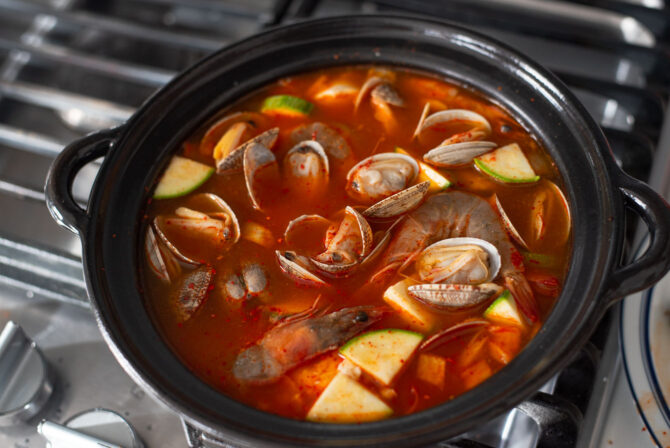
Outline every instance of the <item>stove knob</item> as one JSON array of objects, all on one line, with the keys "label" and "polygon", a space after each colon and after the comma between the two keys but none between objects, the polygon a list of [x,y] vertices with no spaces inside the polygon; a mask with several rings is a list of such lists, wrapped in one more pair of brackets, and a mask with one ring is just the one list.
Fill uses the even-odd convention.
[{"label": "stove knob", "polygon": [[22,328],[12,321],[8,321],[0,335],[0,426],[11,426],[16,425],[35,416],[44,406],[52,394],[53,390],[53,382],[51,370],[44,357],[34,341],[27,337]]}]

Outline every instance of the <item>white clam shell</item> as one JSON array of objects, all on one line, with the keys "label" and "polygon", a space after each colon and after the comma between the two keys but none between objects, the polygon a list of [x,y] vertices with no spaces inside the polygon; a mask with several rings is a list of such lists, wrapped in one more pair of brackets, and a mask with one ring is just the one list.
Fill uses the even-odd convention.
[{"label": "white clam shell", "polygon": [[487,119],[478,113],[464,109],[449,109],[447,110],[439,111],[432,114],[425,119],[422,124],[419,133],[424,131],[426,129],[438,124],[456,120],[476,123],[482,126],[489,132],[491,131],[491,126]]},{"label": "white clam shell", "polygon": [[[449,247],[465,245],[477,245],[487,252],[489,259],[489,274],[484,281],[484,284],[490,282],[498,276],[501,266],[501,257],[496,247],[492,244],[482,239],[469,237],[459,237],[457,238],[450,238],[439,241],[425,248],[422,252],[422,254],[438,247]],[[419,259],[422,257],[419,254]]]}]

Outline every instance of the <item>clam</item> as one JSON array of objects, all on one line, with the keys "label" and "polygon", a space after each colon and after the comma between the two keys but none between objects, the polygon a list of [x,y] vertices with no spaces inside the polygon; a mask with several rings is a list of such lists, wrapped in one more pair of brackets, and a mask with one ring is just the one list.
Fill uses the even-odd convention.
[{"label": "clam", "polygon": [[396,89],[389,83],[383,82],[384,83],[377,84],[371,92],[371,97],[373,100],[380,101],[393,106],[400,107],[404,106],[404,100],[400,96]]},{"label": "clam", "polygon": [[277,186],[281,184],[281,180],[278,165],[275,156],[266,146],[259,143],[253,143],[245,147],[243,158],[243,167],[246,186],[248,194],[255,209],[262,210],[262,205],[261,196],[265,193],[270,193],[275,192]]},{"label": "clam", "polygon": [[443,141],[439,145],[424,156],[425,161],[437,166],[456,166],[468,163],[474,158],[488,152],[497,145],[491,142],[481,142],[477,141],[487,136],[491,131],[491,126],[486,118],[475,112],[463,109],[455,109],[441,110],[426,117],[425,108],[414,134],[415,138],[426,130],[438,124],[456,123],[463,122],[473,124],[469,130],[452,135]]},{"label": "clam", "polygon": [[415,267],[422,282],[437,283],[470,284],[479,284],[492,281],[498,274],[501,264],[501,259],[497,249],[491,244],[486,241],[475,238],[465,237],[461,238],[452,238],[439,241],[427,247],[419,254]]},{"label": "clam", "polygon": [[363,211],[361,214],[367,218],[378,219],[385,219],[399,216],[411,210],[417,206],[426,195],[430,186],[430,181],[425,181],[403,190],[374,204]]},{"label": "clam", "polygon": [[495,148],[498,144],[488,141],[467,141],[465,142],[448,144],[439,146],[424,154],[423,160],[432,165],[440,167],[448,167],[457,166],[469,163],[475,158],[488,152]]},{"label": "clam", "polygon": [[358,267],[359,269],[364,268],[374,262],[377,258],[383,251],[391,239],[391,232],[389,228],[387,231],[380,233],[374,235],[373,242],[373,248],[367,256],[360,263]]},{"label": "clam", "polygon": [[246,295],[246,287],[242,278],[238,273],[233,273],[228,275],[223,286],[223,290],[226,296],[234,300],[242,300]]},{"label": "clam", "polygon": [[247,149],[248,148],[255,145],[261,145],[267,148],[272,148],[277,140],[279,133],[279,128],[275,127],[264,132],[241,144],[228,152],[224,157],[217,161],[216,165],[218,174],[222,174],[234,172],[242,168],[244,155]]},{"label": "clam", "polygon": [[533,236],[536,241],[538,241],[544,238],[546,232],[547,220],[546,220],[548,204],[547,203],[548,200],[546,191],[540,191],[535,196],[531,210],[531,225],[533,232]]},{"label": "clam", "polygon": [[292,251],[275,251],[278,263],[282,271],[290,278],[300,284],[319,287],[328,285],[326,282],[310,271],[314,267],[307,257],[300,256]]},{"label": "clam", "polygon": [[228,273],[228,275],[224,275],[225,281],[223,288],[227,296],[235,300],[240,300],[246,298],[250,298],[259,295],[265,291],[268,284],[267,275],[261,266],[256,263],[244,262],[240,273]]},{"label": "clam", "polygon": [[322,246],[323,242],[323,234],[327,232],[332,224],[331,221],[317,214],[311,214],[309,215],[302,215],[289,222],[284,233],[284,239],[287,245],[294,248],[297,246],[309,250],[309,248]]},{"label": "clam", "polygon": [[237,123],[246,123],[250,128],[255,129],[260,125],[264,125],[267,121],[267,117],[257,112],[244,111],[242,112],[236,112],[225,116],[219,119],[208,128],[201,140],[200,145],[200,152],[205,155],[212,155],[214,149],[221,140],[221,139],[232,126]]},{"label": "clam", "polygon": [[248,295],[258,295],[266,289],[268,283],[266,275],[262,267],[256,263],[245,263],[242,268],[242,277],[247,287]]},{"label": "clam", "polygon": [[527,244],[512,223],[510,219],[504,210],[498,196],[494,193],[494,198],[496,205],[498,211],[501,216],[503,223],[505,227],[508,232],[517,243],[527,250],[530,250]]},{"label": "clam", "polygon": [[[563,222],[559,225],[562,232],[552,232],[552,237],[555,237],[558,241],[563,243],[567,241],[570,235],[570,229],[572,228],[571,221],[571,214],[568,202],[561,188],[553,182],[545,179],[545,182],[548,183],[550,191],[553,192],[554,200],[558,202],[558,207],[563,210],[560,214]],[[552,218],[552,224],[556,224],[557,218]],[[552,216],[557,217],[556,213]]]},{"label": "clam", "polygon": [[475,129],[481,129],[488,133],[491,131],[491,126],[487,119],[478,113],[464,109],[449,109],[436,112],[426,117],[423,121],[419,123],[419,134],[429,128],[438,124],[442,124],[450,122],[469,122],[473,123]]},{"label": "clam", "polygon": [[306,140],[299,143],[289,150],[284,159],[284,177],[290,184],[298,186],[302,193],[308,196],[317,196],[325,192],[329,181],[329,175],[330,171],[328,157],[322,145],[316,141],[312,140]]},{"label": "clam", "polygon": [[367,94],[372,89],[379,84],[385,82],[384,78],[380,76],[372,76],[367,79],[360,89],[354,104],[354,110],[356,111],[360,105],[360,104]]},{"label": "clam", "polygon": [[351,156],[351,149],[345,138],[340,135],[335,129],[321,122],[315,122],[308,124],[304,124],[297,127],[291,132],[291,140],[293,145],[306,140],[313,140],[317,142],[321,145],[328,156],[338,161],[343,161]]},{"label": "clam", "polygon": [[150,269],[159,279],[166,283],[170,283],[178,277],[181,273],[181,268],[178,262],[169,250],[156,236],[152,227],[148,225],[145,240],[145,252],[147,257],[147,261]]},{"label": "clam", "polygon": [[187,320],[194,315],[207,299],[214,273],[214,269],[210,266],[202,266],[185,275],[182,279],[179,288],[176,289],[173,295],[173,302],[176,308],[177,313],[182,322]]},{"label": "clam", "polygon": [[234,212],[226,202],[218,196],[210,193],[203,193],[191,197],[188,202],[193,208],[180,206],[175,212],[175,216],[160,215],[155,218],[153,225],[157,235],[176,257],[189,264],[198,265],[205,261],[214,259],[238,241],[240,236],[240,228],[238,220]]},{"label": "clam", "polygon": [[340,223],[337,231],[333,237],[328,241],[326,249],[324,252],[312,258],[312,262],[322,271],[337,276],[345,276],[362,260],[366,258],[371,251],[373,246],[373,233],[368,223],[363,216],[354,209],[348,206],[345,210],[345,215]]},{"label": "clam", "polygon": [[223,164],[223,160],[236,148],[241,144],[253,129],[251,125],[245,122],[238,122],[231,125],[219,140],[213,150],[212,155],[215,161],[215,165],[218,167]]},{"label": "clam", "polygon": [[416,178],[419,172],[419,167],[415,159],[409,156],[397,153],[381,153],[369,157],[356,164],[348,173],[346,191],[351,198],[366,203],[374,203],[406,189]]},{"label": "clam", "polygon": [[376,85],[371,94],[370,102],[373,112],[374,118],[383,125],[387,133],[394,133],[397,129],[399,124],[393,110],[392,106],[399,107],[404,106],[404,102],[395,89],[389,83],[384,83]]},{"label": "clam", "polygon": [[345,82],[340,82],[331,85],[315,94],[314,97],[315,99],[320,101],[333,100],[343,98],[347,98],[352,97],[358,93],[358,89],[354,86]]},{"label": "clam", "polygon": [[498,295],[503,291],[502,287],[494,283],[483,283],[478,285],[460,284],[425,284],[413,285],[408,287],[408,293],[420,301],[432,307],[445,310],[466,308],[478,305]]},{"label": "clam", "polygon": [[423,109],[418,123],[412,136],[413,140],[415,138],[421,133],[423,124],[428,115],[429,111],[430,113],[431,104],[430,102],[426,102]]},{"label": "clam", "polygon": [[420,346],[420,350],[432,350],[457,338],[462,337],[489,326],[489,322],[485,320],[468,320],[452,326],[432,336],[424,341]]}]

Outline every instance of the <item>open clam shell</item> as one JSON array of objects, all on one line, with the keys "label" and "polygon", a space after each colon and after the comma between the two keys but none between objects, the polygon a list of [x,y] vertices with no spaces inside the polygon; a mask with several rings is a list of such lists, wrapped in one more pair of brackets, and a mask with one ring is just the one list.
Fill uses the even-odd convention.
[{"label": "open clam shell", "polygon": [[311,266],[311,261],[306,257],[299,256],[294,251],[275,251],[278,263],[282,271],[292,279],[300,284],[319,287],[324,286],[329,286],[326,282],[309,270]]},{"label": "open clam shell", "polygon": [[383,102],[390,105],[398,107],[403,107],[405,103],[401,96],[393,86],[387,82],[383,82],[376,85],[371,92],[371,96],[374,100]]},{"label": "open clam shell", "polygon": [[[478,238],[462,237],[441,240],[425,248],[417,258],[416,265],[417,271],[422,281],[452,283],[467,283],[474,284],[490,282],[497,277],[501,266],[501,257],[496,247],[487,241]],[[471,256],[473,250],[485,252],[485,257],[478,256]],[[485,258],[485,264],[482,263]]]},{"label": "open clam shell", "polygon": [[[294,247],[297,245],[306,245],[304,239],[309,239],[307,235],[314,233],[314,229],[322,229],[325,233],[332,224],[331,221],[317,214],[311,214],[307,215],[302,215],[290,221],[287,226],[284,233],[284,240],[289,247]],[[323,238],[319,236],[319,241],[323,242]],[[317,235],[323,232],[316,231]]]},{"label": "open clam shell", "polygon": [[265,125],[267,121],[267,117],[257,112],[245,111],[232,113],[219,119],[211,125],[209,127],[203,136],[200,143],[200,152],[205,155],[210,155],[223,135],[227,132],[230,127],[236,123],[247,123],[251,128],[256,128],[260,125]]},{"label": "open clam shell", "polygon": [[494,194],[494,198],[496,205],[498,211],[501,216],[503,223],[505,227],[508,232],[517,243],[521,245],[524,249],[529,250],[528,244],[525,241],[514,226],[505,211],[497,195]]},{"label": "open clam shell", "polygon": [[307,140],[314,140],[320,143],[327,155],[340,162],[351,157],[351,149],[345,138],[335,129],[321,122],[314,122],[300,125],[291,132],[291,141],[295,144]]},{"label": "open clam shell", "polygon": [[247,148],[253,145],[259,144],[267,148],[272,148],[277,140],[279,133],[279,128],[275,127],[264,132],[250,139],[238,146],[227,154],[224,158],[217,160],[216,166],[217,174],[225,174],[237,171],[243,167],[243,159]]},{"label": "open clam shell", "polygon": [[348,195],[354,199],[364,202],[371,203],[379,201],[405,189],[415,180],[419,172],[419,166],[415,159],[407,155],[398,153],[379,153],[364,159],[352,167],[347,174],[347,183],[346,190]]},{"label": "open clam shell", "polygon": [[420,133],[429,128],[438,124],[447,123],[453,121],[460,121],[471,122],[479,127],[483,127],[487,132],[487,133],[491,131],[491,126],[487,119],[478,113],[464,109],[450,109],[436,112],[427,117],[422,123],[419,133]]},{"label": "open clam shell", "polygon": [[386,82],[384,78],[377,76],[369,77],[361,87],[356,98],[354,105],[354,111],[357,111],[363,99],[366,97],[367,93],[377,85]]},{"label": "open clam shell", "polygon": [[[159,214],[154,220],[153,225],[156,234],[163,244],[179,259],[187,264],[198,265],[215,254],[220,255],[239,240],[241,232],[239,222],[232,208],[220,197],[211,193],[201,193],[189,199],[188,204],[194,208],[180,207],[176,210],[174,217]],[[204,252],[199,250],[205,248]]]},{"label": "open clam shell", "polygon": [[217,166],[236,148],[242,143],[252,129],[252,126],[245,122],[238,122],[231,125],[219,140],[215,146],[212,155],[215,161],[215,165]]},{"label": "open clam shell", "polygon": [[385,219],[399,216],[413,209],[423,200],[429,189],[430,185],[430,181],[425,181],[403,190],[374,204],[362,212],[363,216],[373,219]]},{"label": "open clam shell", "polygon": [[181,272],[181,268],[178,262],[167,247],[158,239],[152,226],[148,226],[145,239],[145,251],[150,269],[159,278],[166,283],[170,283],[180,276]]},{"label": "open clam shell", "polygon": [[390,229],[383,233],[379,240],[374,246],[372,250],[360,263],[359,268],[364,268],[368,266],[376,260],[377,258],[383,251],[391,239],[391,234]]},{"label": "open clam shell", "polygon": [[345,215],[339,226],[336,234],[330,239],[326,251],[311,259],[312,263],[322,272],[335,276],[346,276],[364,259],[371,253],[373,246],[373,233],[367,220],[353,208],[348,205],[345,209]]},{"label": "open clam shell", "polygon": [[420,350],[425,351],[433,350],[453,340],[481,330],[489,326],[490,322],[483,320],[468,320],[452,326],[432,336],[424,341],[420,346]]},{"label": "open clam shell", "polygon": [[319,142],[312,140],[304,140],[293,147],[288,151],[284,159],[284,177],[291,182],[300,184],[305,194],[315,194],[322,193],[328,185],[330,170],[328,157],[323,147]]},{"label": "open clam shell", "polygon": [[431,106],[430,102],[426,102],[423,109],[419,120],[414,132],[412,136],[413,140],[415,138],[421,133],[423,125],[430,111]]},{"label": "open clam shell", "polygon": [[493,150],[498,144],[488,141],[473,141],[467,142],[455,143],[437,147],[424,154],[423,160],[432,165],[440,167],[448,167],[457,166],[470,163],[474,158]]},{"label": "open clam shell", "polygon": [[423,303],[437,309],[446,310],[453,310],[472,307],[481,304],[490,299],[499,295],[503,291],[502,287],[494,283],[484,283],[479,285],[456,284],[425,284],[413,285],[408,287],[408,293]]},{"label": "open clam shell", "polygon": [[181,280],[179,288],[174,291],[172,295],[173,304],[181,322],[183,322],[191,318],[207,299],[214,273],[214,269],[210,266],[201,266],[196,269],[186,274]]},{"label": "open clam shell", "polygon": [[259,143],[253,143],[245,147],[243,158],[243,166],[245,181],[247,187],[247,191],[252,203],[253,207],[258,210],[262,209],[261,200],[259,190],[262,185],[268,191],[270,185],[279,186],[281,182],[278,165],[274,154],[265,146]]}]

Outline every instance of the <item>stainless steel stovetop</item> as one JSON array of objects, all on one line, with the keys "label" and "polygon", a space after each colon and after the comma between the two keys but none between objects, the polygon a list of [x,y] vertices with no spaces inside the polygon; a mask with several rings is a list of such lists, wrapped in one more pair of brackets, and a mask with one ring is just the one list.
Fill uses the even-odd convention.
[{"label": "stainless steel stovetop", "polygon": [[[662,0],[578,0],[563,2],[544,0],[453,0],[446,2],[419,0],[340,1],[336,0],[254,0],[241,2],[213,0],[118,0],[105,2],[64,0],[0,0],[0,327],[8,320],[17,321],[38,344],[56,373],[56,393],[42,414],[25,425],[0,428],[0,447],[43,448],[46,442],[34,431],[40,416],[61,422],[80,411],[96,407],[113,409],[130,420],[148,447],[187,447],[184,428],[178,417],[143,393],[122,370],[103,342],[87,304],[80,262],[79,239],[54,223],[44,206],[43,183],[50,163],[64,145],[87,132],[123,122],[143,100],[181,70],[221,46],[272,25],[326,15],[383,11],[423,13],[456,21],[507,42],[554,70],[575,92],[604,129],[618,160],[630,174],[646,180],[662,130],[670,76],[670,59],[665,52],[670,14]],[[553,447],[598,446],[600,426],[609,394],[608,378],[617,359],[616,327],[605,323],[571,366],[526,403],[481,429],[439,446]],[[82,171],[74,185],[75,196],[84,204],[96,172],[95,162]],[[200,443],[194,433],[192,443]]]}]

